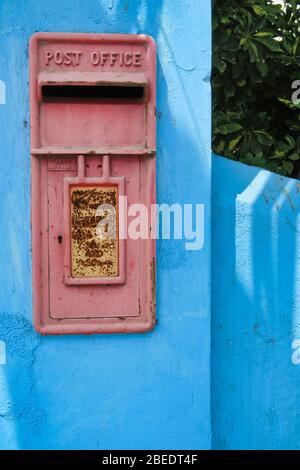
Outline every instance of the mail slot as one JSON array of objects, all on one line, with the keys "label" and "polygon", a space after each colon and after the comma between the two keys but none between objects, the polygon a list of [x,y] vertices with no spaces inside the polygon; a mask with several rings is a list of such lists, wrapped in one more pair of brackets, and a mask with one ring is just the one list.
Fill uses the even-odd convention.
[{"label": "mail slot", "polygon": [[[50,33],[37,33],[31,38],[30,49],[31,168],[31,197],[33,284],[33,309],[35,329],[43,334],[80,334],[145,332],[151,330],[155,323],[155,230],[151,209],[155,203],[156,116],[155,110],[156,88],[156,53],[154,40],[144,35],[113,35]],[[127,230],[130,219],[128,208],[135,204],[143,205],[149,214],[146,237],[131,237]]]}]

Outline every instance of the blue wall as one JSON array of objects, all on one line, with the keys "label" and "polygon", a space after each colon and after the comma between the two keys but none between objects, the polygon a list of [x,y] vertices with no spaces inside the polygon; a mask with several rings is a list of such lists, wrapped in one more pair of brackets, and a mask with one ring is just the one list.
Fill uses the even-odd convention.
[{"label": "blue wall", "polygon": [[221,158],[215,157],[213,161],[213,208],[212,335],[213,342],[212,355],[212,373],[213,447],[220,449],[300,449],[300,356],[299,352],[300,342],[300,182],[262,170]]},{"label": "blue wall", "polygon": [[[212,403],[213,447],[220,449],[300,449],[300,311],[300,182],[218,157],[213,158],[213,187],[211,192],[210,119],[210,2],[206,0],[188,0],[182,2],[171,0],[39,0],[0,0],[1,35],[0,40],[0,79],[6,83],[6,105],[0,104],[0,186],[2,191],[0,201],[1,268],[0,273],[0,350],[3,341],[6,346],[6,365],[0,352],[0,449],[50,448],[55,449],[91,448],[102,449],[127,448],[211,448],[210,397],[212,384]],[[158,324],[153,333],[143,335],[56,337],[41,337],[32,330],[31,278],[28,59],[28,40],[35,31],[123,32],[152,34],[158,45],[158,202],[163,203],[204,203],[206,216],[205,249],[199,252],[189,252],[184,249],[184,241],[159,241],[158,246],[157,301]],[[210,302],[212,297],[212,361],[210,361]],[[212,225],[212,294],[210,278],[210,229]],[[211,194],[213,203],[212,224],[210,220]]]},{"label": "blue wall", "polygon": [[[0,208],[1,263],[0,278],[0,339],[7,344],[7,365],[0,365],[0,448],[10,449],[50,448],[54,449],[92,448],[101,449],[128,448],[209,448],[211,439],[210,416],[210,196],[211,170],[210,139],[210,2],[206,0],[187,0],[183,2],[171,0],[0,0],[1,35],[0,40],[0,79],[6,82],[6,105],[0,105],[0,185],[1,189]],[[154,332],[145,335],[74,337],[40,337],[32,330],[31,274],[28,61],[28,40],[35,31],[150,33],[158,42],[158,201],[168,203],[204,203],[206,212],[206,236],[205,249],[199,252],[184,251],[184,241],[158,242],[157,300],[158,324]]]}]

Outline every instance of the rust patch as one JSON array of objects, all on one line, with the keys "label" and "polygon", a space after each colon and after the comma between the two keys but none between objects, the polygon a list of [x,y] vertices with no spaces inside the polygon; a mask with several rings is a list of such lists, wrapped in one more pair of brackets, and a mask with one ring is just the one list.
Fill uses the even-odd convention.
[{"label": "rust patch", "polygon": [[152,290],[152,295],[151,310],[153,322],[155,322],[156,312],[156,267],[155,258],[153,258],[151,264],[151,270]]},{"label": "rust patch", "polygon": [[[71,187],[71,245],[72,277],[76,278],[91,277],[116,277],[119,275],[118,232],[118,209],[117,205],[118,197],[118,190],[116,186],[80,186],[82,187]],[[115,238],[111,237],[108,231],[108,224],[101,225],[101,230],[102,236],[100,237],[97,228],[99,224],[104,218],[106,220],[112,216],[115,224]],[[107,205],[105,209],[99,212],[99,206]]]}]

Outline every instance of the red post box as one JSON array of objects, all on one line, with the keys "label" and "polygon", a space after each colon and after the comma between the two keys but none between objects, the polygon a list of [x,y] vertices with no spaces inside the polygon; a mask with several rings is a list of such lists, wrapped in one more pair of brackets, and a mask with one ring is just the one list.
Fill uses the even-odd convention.
[{"label": "red post box", "polygon": [[[156,75],[156,55],[154,42],[149,36],[135,35],[36,33],[30,41],[30,80],[32,215],[33,303],[35,328],[43,334],[75,334],[144,332],[152,329],[155,323],[155,243],[150,215],[155,199],[156,118],[155,113]],[[126,234],[127,207],[139,203],[149,209],[148,237],[136,238]],[[112,220],[113,232],[108,225],[107,220]]]}]

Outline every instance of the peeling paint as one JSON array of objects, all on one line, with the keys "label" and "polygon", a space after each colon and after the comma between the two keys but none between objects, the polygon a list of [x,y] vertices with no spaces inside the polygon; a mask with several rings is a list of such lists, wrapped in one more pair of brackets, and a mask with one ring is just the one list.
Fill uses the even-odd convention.
[{"label": "peeling paint", "polygon": [[[72,273],[73,277],[114,277],[118,276],[119,270],[118,247],[117,238],[113,239],[108,237],[101,240],[97,234],[97,227],[102,218],[107,218],[112,216],[115,220],[115,226],[117,227],[118,214],[117,207],[117,187],[99,187],[73,187],[71,191],[71,199],[72,203],[71,220]],[[108,208],[107,207],[103,216],[97,214],[98,207],[106,205],[115,208],[114,214],[107,214]]]}]

